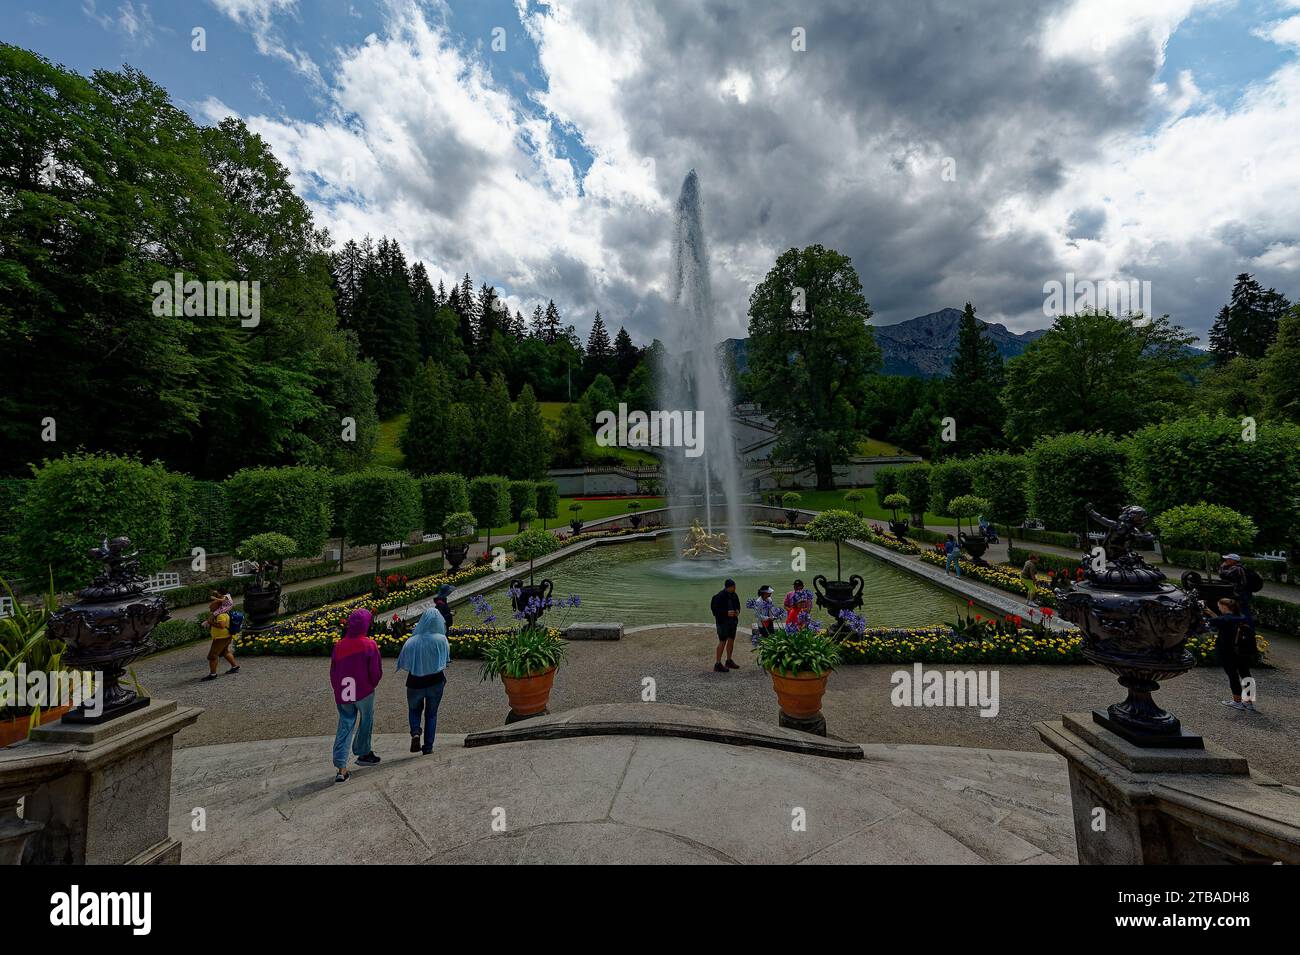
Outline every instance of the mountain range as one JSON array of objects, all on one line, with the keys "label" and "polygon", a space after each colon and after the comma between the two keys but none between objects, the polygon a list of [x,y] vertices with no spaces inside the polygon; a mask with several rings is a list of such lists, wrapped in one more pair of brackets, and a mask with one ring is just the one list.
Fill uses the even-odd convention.
[{"label": "mountain range", "polygon": [[[957,350],[959,320],[962,314],[960,309],[949,307],[893,325],[873,326],[875,339],[882,351],[882,370],[884,374],[925,377],[946,375]],[[1024,352],[1028,345],[1045,333],[1046,328],[1020,333],[1012,332],[1002,324],[988,323],[976,319],[1005,360]],[[748,367],[748,339],[728,339],[724,344],[733,352],[738,370],[743,372]]]}]

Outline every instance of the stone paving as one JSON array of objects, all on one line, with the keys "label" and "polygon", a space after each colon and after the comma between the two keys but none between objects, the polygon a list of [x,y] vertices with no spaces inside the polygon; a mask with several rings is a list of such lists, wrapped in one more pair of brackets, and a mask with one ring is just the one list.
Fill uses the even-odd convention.
[{"label": "stone paving", "polygon": [[[1064,761],[1052,755],[943,747],[866,745],[863,760],[853,761],[691,739],[636,736],[635,713],[661,721],[666,708],[678,724],[709,715],[681,707],[635,706],[627,734],[506,743],[466,749],[460,735],[444,734],[429,757],[406,753],[407,736],[381,736],[376,748],[389,755],[379,766],[355,770],[349,782],[335,785],[322,770],[323,737],[191,748],[176,753],[170,830],[182,843],[185,863],[957,863],[1072,864],[1076,857]],[[198,833],[190,826],[196,806],[205,809],[206,828]]]},{"label": "stone paving", "polygon": [[[1112,675],[1092,665],[999,667],[1000,706],[997,717],[985,718],[976,709],[896,707],[890,701],[894,665],[844,666],[831,677],[823,707],[832,733],[855,742],[925,744],[1046,752],[1032,724],[1121,699],[1123,692]],[[551,696],[554,713],[592,704],[642,701],[645,677],[653,678],[657,702],[699,706],[776,725],[777,709],[769,678],[755,667],[748,646],[736,648],[742,669],[724,675],[711,672],[716,639],[710,626],[678,624],[630,631],[620,642],[571,642]],[[204,683],[196,681],[206,670],[206,644],[179,648],[136,663],[136,675],[151,695],[205,708],[204,717],[177,737],[181,747],[245,741],[332,734],[336,721],[326,658],[247,657],[240,673]],[[1294,727],[1300,723],[1300,641],[1277,637],[1269,654],[1276,668],[1258,670],[1261,713],[1236,712],[1218,703],[1227,696],[1227,679],[1217,667],[1200,667],[1163,685],[1156,698],[1181,717],[1185,725],[1250,759],[1251,766],[1286,783],[1300,786],[1300,749],[1293,745]],[[439,722],[443,732],[466,733],[500,726],[508,709],[500,682],[481,682],[477,661],[452,661]],[[403,681],[392,659],[385,659],[385,677],[377,690],[376,719],[378,732],[403,733],[406,721]],[[328,746],[319,750],[320,764],[328,769]]]}]

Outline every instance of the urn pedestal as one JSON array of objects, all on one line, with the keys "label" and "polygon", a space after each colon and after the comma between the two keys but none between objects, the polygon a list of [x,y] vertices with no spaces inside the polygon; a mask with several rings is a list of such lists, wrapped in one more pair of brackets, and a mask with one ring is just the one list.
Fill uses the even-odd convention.
[{"label": "urn pedestal", "polygon": [[120,680],[133,660],[155,649],[149,635],[156,625],[170,617],[163,597],[145,593],[145,581],[138,573],[137,551],[131,551],[129,538],[117,537],[89,553],[104,562],[104,570],[80,593],[77,603],[57,609],[49,620],[47,631],[49,638],[63,641],[68,648],[62,664],[69,670],[96,670],[98,685],[94,705],[76,707],[62,717],[63,723],[99,724],[147,706],[150,701],[132,688],[122,686]]},{"label": "urn pedestal", "polygon": [[244,595],[244,609],[248,618],[245,629],[251,632],[265,631],[274,625],[275,619],[279,612],[281,593],[281,585],[275,580],[258,589],[248,589]]},{"label": "urn pedestal", "polygon": [[1140,558],[1130,554],[1125,560],[1108,565],[1104,570],[1088,569],[1084,580],[1069,591],[1056,591],[1059,616],[1077,626],[1082,632],[1084,657],[1115,674],[1128,693],[1125,700],[1092,712],[1094,721],[1137,746],[1155,748],[1204,748],[1201,737],[1184,731],[1178,719],[1157,704],[1152,695],[1162,681],[1177,677],[1196,665],[1186,646],[1187,638],[1200,630],[1201,616],[1195,597],[1168,583],[1162,572],[1145,564]]}]

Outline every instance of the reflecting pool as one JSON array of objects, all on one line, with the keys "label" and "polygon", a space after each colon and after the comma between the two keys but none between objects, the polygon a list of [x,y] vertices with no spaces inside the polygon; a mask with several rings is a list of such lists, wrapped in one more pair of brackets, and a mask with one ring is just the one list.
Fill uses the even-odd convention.
[{"label": "reflecting pool", "polygon": [[[810,586],[818,573],[835,578],[834,545],[757,533],[749,536],[745,562],[685,561],[678,556],[675,541],[667,536],[655,540],[599,545],[537,571],[537,580],[547,576],[555,582],[555,597],[579,594],[582,606],[568,615],[570,621],[620,622],[629,627],[657,623],[710,622],[709,602],[727,577],[735,578],[742,605],[742,630],[751,623],[752,612],[743,610],[744,604],[763,584],[773,586],[778,607],[797,576]],[[856,572],[865,579],[863,612],[869,626],[927,626],[952,622],[966,601],[913,575],[849,547],[841,547],[844,578]],[[484,595],[503,624],[509,622],[510,608],[505,586]],[[806,550],[806,569],[798,572],[791,570],[795,547]],[[463,604],[457,622],[471,622],[472,610]],[[815,616],[826,621],[825,611],[816,610]],[[526,564],[520,574],[526,578]]]}]

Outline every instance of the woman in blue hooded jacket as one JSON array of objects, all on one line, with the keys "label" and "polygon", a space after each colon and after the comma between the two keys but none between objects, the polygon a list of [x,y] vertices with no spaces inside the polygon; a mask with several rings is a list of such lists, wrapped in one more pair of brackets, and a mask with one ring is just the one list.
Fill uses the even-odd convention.
[{"label": "woman in blue hooded jacket", "polygon": [[[414,630],[404,643],[398,656],[397,669],[407,671],[406,689],[411,737],[411,752],[430,753],[434,744],[437,716],[445,686],[445,670],[449,662],[450,650],[444,618],[436,609],[430,608],[423,613]],[[421,719],[424,723],[424,741],[421,747]]]}]

